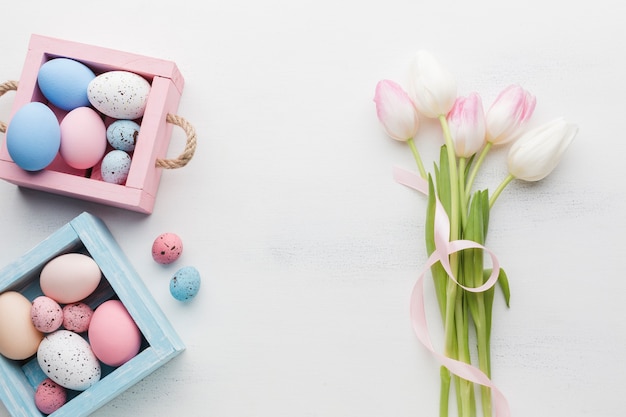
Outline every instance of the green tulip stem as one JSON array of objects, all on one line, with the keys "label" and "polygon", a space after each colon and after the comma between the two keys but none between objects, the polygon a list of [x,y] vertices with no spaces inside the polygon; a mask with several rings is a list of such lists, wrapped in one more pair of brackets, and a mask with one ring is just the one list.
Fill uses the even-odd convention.
[{"label": "green tulip stem", "polygon": [[465,190],[465,173],[467,160],[462,156],[459,160],[459,171],[458,169],[459,177],[459,189],[461,209],[460,213],[461,217],[461,226],[464,230],[467,223],[467,211],[469,196]]},{"label": "green tulip stem", "polygon": [[[484,294],[482,293],[476,293],[477,298],[478,318],[475,322],[477,341],[477,345],[479,368],[491,379],[490,348],[490,340],[488,324],[486,316]],[[492,416],[492,404],[491,391],[489,387],[481,385],[480,389],[481,393],[481,399],[484,416]]]},{"label": "green tulip stem", "polygon": [[[463,294],[458,291],[458,285],[449,277],[446,292],[447,298],[444,328],[445,336],[445,352],[448,357],[459,358],[468,361],[465,353],[469,351],[467,333],[468,323],[462,302]],[[459,177],[456,154],[449,127],[445,115],[440,115],[439,119],[445,140],[448,163],[450,187],[450,210],[449,214],[450,220],[450,241],[458,240],[460,236],[460,225],[459,220],[460,208]],[[457,396],[461,399],[459,409],[463,416],[471,416],[472,403],[471,384],[467,381],[459,381],[460,391]],[[451,271],[454,276],[458,276],[459,264],[458,253],[452,253],[449,260]]]},{"label": "green tulip stem", "polygon": [[478,172],[486,156],[489,152],[494,143],[488,141],[483,148],[476,162],[473,167],[467,182],[465,190],[465,198],[469,199],[471,192],[472,187]]},{"label": "green tulip stem", "polygon": [[[439,120],[442,128],[445,141],[449,166],[450,184],[450,222],[450,241],[458,240],[459,236],[459,193],[458,170],[454,146],[448,124],[445,115],[440,115]],[[456,274],[456,268],[453,268],[452,272]]]},{"label": "green tulip stem", "polygon": [[419,172],[422,178],[427,179],[427,174],[425,169],[420,155],[413,138],[409,138],[407,142],[410,148],[419,170]]},{"label": "green tulip stem", "polygon": [[495,203],[495,202],[499,196],[506,187],[511,181],[515,179],[515,177],[511,174],[509,174],[500,184],[496,189],[491,197],[490,196],[489,203],[489,208],[492,208]]}]

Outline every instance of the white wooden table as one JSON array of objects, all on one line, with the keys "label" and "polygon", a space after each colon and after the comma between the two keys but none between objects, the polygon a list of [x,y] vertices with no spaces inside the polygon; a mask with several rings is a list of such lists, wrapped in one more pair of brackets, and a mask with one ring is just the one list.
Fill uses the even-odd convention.
[{"label": "white wooden table", "polygon": [[[19,78],[29,37],[36,33],[175,61],[187,81],[178,112],[193,123],[200,138],[196,155],[188,167],[164,173],[154,212],[151,216],[0,184],[0,227],[3,237],[0,265],[9,263],[84,210],[103,218],[186,344],[187,351],[96,412],[97,417],[132,415],[343,417],[350,416],[436,416],[438,407],[438,365],[413,336],[408,315],[409,293],[426,258],[423,242],[424,198],[392,181],[392,166],[414,167],[408,148],[385,137],[376,118],[373,100],[375,83],[386,77],[404,84],[410,58],[418,48],[429,49],[457,75],[461,94],[478,91],[489,104],[506,85],[518,82],[537,96],[536,123],[562,116],[579,124],[580,132],[555,173],[539,184],[512,183],[493,210],[488,246],[497,254],[511,279],[511,309],[496,301],[493,335],[493,378],[508,398],[513,416],[622,416],[626,337],[623,269],[626,210],[623,164],[626,147],[623,130],[626,63],[622,2],[606,0],[577,4],[537,1],[509,5],[494,0],[464,3],[393,0],[382,2],[332,1],[296,2],[281,0],[196,3],[110,1],[102,5],[73,1],[51,4],[15,1],[1,27],[0,81]],[[183,265],[195,265],[203,275],[202,292],[186,306],[169,296],[168,278]],[[166,231],[178,233],[184,240],[183,258],[166,268],[155,263],[149,254],[153,238]],[[506,173],[505,151],[494,151],[478,181],[481,186],[495,186]],[[418,144],[429,164],[437,151],[437,126],[425,121]],[[10,93],[0,99],[0,120],[7,119],[12,104]],[[183,148],[184,133],[177,132],[169,148],[173,156]],[[441,326],[432,314],[432,338],[441,342]],[[0,404],[0,417],[9,415]]]}]

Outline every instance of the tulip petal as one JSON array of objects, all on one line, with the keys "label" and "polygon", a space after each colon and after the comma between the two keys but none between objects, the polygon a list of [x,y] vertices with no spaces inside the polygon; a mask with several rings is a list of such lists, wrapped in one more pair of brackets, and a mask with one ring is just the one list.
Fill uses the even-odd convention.
[{"label": "tulip petal", "polygon": [[374,99],[377,115],[387,134],[392,138],[399,141],[406,141],[414,137],[417,133],[419,126],[419,120],[416,108],[412,100],[399,84],[389,80],[382,80],[376,86]]},{"label": "tulip petal", "polygon": [[577,126],[567,122],[561,117],[527,132],[516,141],[508,152],[508,165],[509,173],[515,177],[527,181],[539,181],[551,173],[558,164],[563,154],[573,140],[578,130]]}]

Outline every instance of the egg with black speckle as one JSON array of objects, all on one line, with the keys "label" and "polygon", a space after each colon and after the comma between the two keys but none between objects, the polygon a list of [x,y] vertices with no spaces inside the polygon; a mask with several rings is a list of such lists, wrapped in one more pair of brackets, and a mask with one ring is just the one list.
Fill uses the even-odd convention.
[{"label": "egg with black speckle", "polygon": [[97,110],[106,115],[116,119],[128,119],[133,120],[143,116],[147,103],[151,87],[150,83],[145,79],[139,75],[128,71],[108,71],[97,76],[90,82],[87,88],[87,94],[89,101]]},{"label": "egg with black speckle", "polygon": [[34,398],[36,407],[44,414],[52,414],[66,403],[67,399],[67,392],[63,387],[53,381],[48,377],[37,386]]},{"label": "egg with black speckle", "polygon": [[113,150],[105,155],[101,162],[101,173],[102,179],[106,182],[120,185],[125,184],[129,174],[131,165],[131,158],[129,154],[121,150]]},{"label": "egg with black speckle", "polygon": [[169,264],[174,262],[181,256],[183,249],[182,239],[176,233],[167,232],[159,235],[154,241],[152,247],[152,256],[155,261],[160,264]]},{"label": "egg with black speckle", "polygon": [[180,301],[188,301],[196,297],[199,291],[201,283],[201,278],[198,270],[194,266],[181,267],[170,280],[170,294],[176,299]]},{"label": "egg with black speckle", "polygon": [[84,391],[99,381],[101,377],[101,367],[88,342],[76,333],[66,330],[59,330],[48,335],[41,341],[37,353],[37,362],[45,375],[61,386],[71,390]]},{"label": "egg with black speckle", "polygon": [[63,327],[67,330],[73,331],[77,333],[82,333],[88,330],[91,319],[93,315],[93,311],[90,306],[82,302],[67,304],[62,308],[63,318]]},{"label": "egg with black speckle", "polygon": [[44,333],[50,333],[60,328],[63,323],[63,311],[60,305],[54,300],[46,296],[39,296],[33,300],[31,308],[31,318],[36,329]]},{"label": "egg with black speckle", "polygon": [[115,149],[130,152],[134,151],[137,139],[139,135],[140,125],[132,120],[116,120],[107,127],[106,134],[107,142]]}]

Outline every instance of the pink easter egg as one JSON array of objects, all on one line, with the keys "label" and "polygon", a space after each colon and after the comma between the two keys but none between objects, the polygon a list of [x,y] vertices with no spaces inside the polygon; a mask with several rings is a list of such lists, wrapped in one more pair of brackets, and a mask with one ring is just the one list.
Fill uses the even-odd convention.
[{"label": "pink easter egg", "polygon": [[64,388],[49,378],[47,378],[39,384],[36,390],[34,399],[36,407],[44,414],[52,414],[64,405],[67,400],[67,394]]},{"label": "pink easter egg", "polygon": [[183,246],[181,238],[177,235],[173,233],[163,233],[154,240],[152,247],[152,256],[155,261],[160,264],[169,264],[177,260],[182,255]]},{"label": "pink easter egg", "polygon": [[102,158],[106,150],[107,143],[106,134],[106,128],[100,115],[92,109],[88,107],[80,107],[71,111],[65,116],[60,124],[61,134],[60,154],[65,162],[70,166],[77,169],[84,169],[91,168],[97,164]]},{"label": "pink easter egg", "polygon": [[44,333],[50,333],[56,331],[63,323],[63,314],[62,309],[56,301],[46,296],[39,296],[33,300],[31,308],[31,319],[36,329]]},{"label": "pink easter egg", "polygon": [[141,332],[124,306],[119,300],[110,300],[105,302],[96,308],[91,319],[88,331],[88,336],[91,346],[93,352],[100,361],[111,366],[120,366],[136,356],[140,349],[142,337]]},{"label": "pink easter egg", "polygon": [[85,303],[74,303],[63,306],[63,327],[66,329],[77,333],[81,333],[87,331],[94,311]]}]

